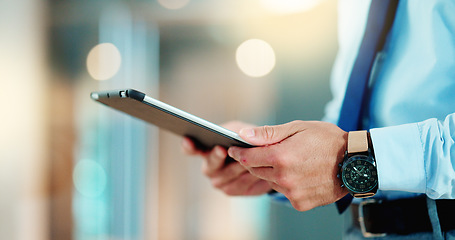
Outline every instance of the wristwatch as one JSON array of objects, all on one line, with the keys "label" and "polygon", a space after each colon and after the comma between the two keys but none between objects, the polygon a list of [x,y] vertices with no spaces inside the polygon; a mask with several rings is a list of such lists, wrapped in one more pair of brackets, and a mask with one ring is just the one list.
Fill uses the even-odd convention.
[{"label": "wristwatch", "polygon": [[342,187],[346,187],[354,198],[364,198],[373,196],[376,194],[378,187],[378,182],[377,169],[372,146],[371,141],[369,141],[369,133],[366,131],[352,131],[348,133],[347,149],[342,164],[340,164],[340,173],[339,175],[342,181]]}]

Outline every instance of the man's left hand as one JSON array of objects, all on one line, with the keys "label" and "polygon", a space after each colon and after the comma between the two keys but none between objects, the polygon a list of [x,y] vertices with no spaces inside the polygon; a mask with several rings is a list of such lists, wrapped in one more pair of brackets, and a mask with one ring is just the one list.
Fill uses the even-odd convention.
[{"label": "man's left hand", "polygon": [[239,134],[243,139],[252,144],[261,147],[249,148],[231,147],[228,151],[229,155],[249,170],[251,174],[267,181],[273,189],[284,194],[290,201],[294,208],[300,211],[305,211],[320,206],[335,202],[348,193],[346,189],[341,187],[341,181],[337,178],[338,164],[342,162],[347,143],[348,134],[335,125],[323,122],[294,121],[283,125],[258,127],[242,129]]}]

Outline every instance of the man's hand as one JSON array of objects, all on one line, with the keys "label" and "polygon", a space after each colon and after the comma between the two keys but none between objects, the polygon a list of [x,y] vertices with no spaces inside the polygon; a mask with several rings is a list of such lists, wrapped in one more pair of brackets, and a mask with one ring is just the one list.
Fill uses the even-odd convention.
[{"label": "man's hand", "polygon": [[338,164],[342,162],[347,143],[347,133],[333,124],[322,122],[313,122],[295,121],[283,125],[248,128],[242,129],[239,134],[243,139],[251,143],[263,147],[249,148],[231,147],[228,151],[229,155],[249,170],[251,174],[265,180],[269,181],[273,189],[284,194],[290,201],[294,208],[300,211],[305,211],[320,206],[335,202],[348,193],[346,189],[341,187],[341,181],[337,178]]},{"label": "man's hand", "polygon": [[[250,174],[247,169],[237,162],[235,161],[225,165],[225,161],[227,157],[227,150],[222,147],[217,146],[209,151],[202,151],[196,148],[194,143],[188,138],[184,138],[182,142],[182,148],[187,155],[198,155],[204,158],[202,168],[202,172],[210,179],[213,186],[221,190],[228,195],[259,195],[264,194],[272,190],[268,182],[258,178]],[[242,128],[255,126],[248,124],[235,121],[237,122],[230,122],[221,126],[233,131],[238,132]]]}]

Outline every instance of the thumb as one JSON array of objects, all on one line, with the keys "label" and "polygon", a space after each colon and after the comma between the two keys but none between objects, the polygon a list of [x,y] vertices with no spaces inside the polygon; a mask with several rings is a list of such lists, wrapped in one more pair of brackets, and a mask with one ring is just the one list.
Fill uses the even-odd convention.
[{"label": "thumb", "polygon": [[240,130],[239,135],[241,138],[254,145],[258,145],[258,146],[274,144],[280,142],[285,139],[292,135],[294,135],[297,131],[293,128],[291,124],[283,124],[285,125],[266,126],[251,128],[244,128]]}]

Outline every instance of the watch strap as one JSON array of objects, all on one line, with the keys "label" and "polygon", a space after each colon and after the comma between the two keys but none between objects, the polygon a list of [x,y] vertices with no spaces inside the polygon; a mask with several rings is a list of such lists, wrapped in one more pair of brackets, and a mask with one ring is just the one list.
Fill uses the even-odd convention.
[{"label": "watch strap", "polygon": [[368,138],[366,129],[361,131],[352,131],[348,133],[347,153],[351,153],[366,152],[368,151]]}]

